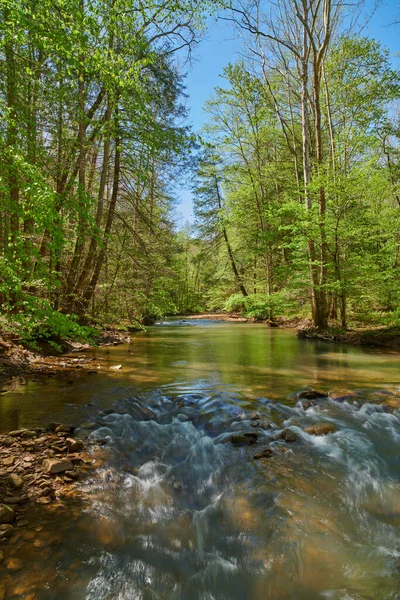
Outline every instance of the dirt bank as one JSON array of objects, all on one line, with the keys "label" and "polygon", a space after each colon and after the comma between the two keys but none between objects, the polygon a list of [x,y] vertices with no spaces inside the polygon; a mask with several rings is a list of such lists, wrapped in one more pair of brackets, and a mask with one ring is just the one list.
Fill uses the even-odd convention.
[{"label": "dirt bank", "polygon": [[270,320],[264,319],[263,320],[247,317],[245,317],[239,313],[203,313],[201,314],[193,315],[182,317],[182,320],[199,320],[206,319],[227,322],[253,323],[264,324],[271,327],[288,328],[295,328],[299,326],[304,326],[312,324],[310,320],[299,317],[292,318],[278,317],[275,321],[271,322]]},{"label": "dirt bank", "polygon": [[320,331],[311,326],[305,326],[297,328],[297,337],[301,339],[319,339],[325,341],[347,344],[374,347],[382,347],[400,350],[400,327],[394,327],[367,328],[355,330],[345,331],[344,332],[333,330]]},{"label": "dirt bank", "polygon": [[72,342],[64,342],[62,346],[63,354],[57,353],[55,349],[45,342],[40,345],[38,351],[33,351],[21,345],[14,339],[0,334],[0,381],[19,375],[25,375],[56,374],[60,372],[67,373],[71,375],[84,371],[95,374],[101,367],[101,361],[85,354],[85,351],[89,350],[96,346],[115,346],[131,341],[131,333],[108,330],[101,331],[95,341],[95,345]]}]

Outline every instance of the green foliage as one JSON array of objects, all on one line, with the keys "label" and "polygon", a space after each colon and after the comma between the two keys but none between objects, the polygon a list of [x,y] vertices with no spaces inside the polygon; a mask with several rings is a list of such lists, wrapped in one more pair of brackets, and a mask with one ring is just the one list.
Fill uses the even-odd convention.
[{"label": "green foliage", "polygon": [[76,315],[66,315],[54,310],[47,301],[27,296],[13,307],[12,312],[8,306],[2,306],[2,315],[0,319],[0,325],[2,330],[17,336],[20,341],[35,349],[39,349],[39,342],[47,341],[56,351],[61,351],[63,341],[93,342],[93,337],[98,331],[91,327],[79,325]]},{"label": "green foliage", "polygon": [[261,294],[251,294],[246,297],[238,294],[230,296],[222,309],[227,312],[239,312],[247,317],[261,320],[282,315],[293,305],[282,291],[271,295]]}]

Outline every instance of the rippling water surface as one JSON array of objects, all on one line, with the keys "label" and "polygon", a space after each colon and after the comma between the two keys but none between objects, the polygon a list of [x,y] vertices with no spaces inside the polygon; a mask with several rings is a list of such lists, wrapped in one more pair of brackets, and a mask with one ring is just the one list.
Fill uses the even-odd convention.
[{"label": "rippling water surface", "polygon": [[[73,381],[19,382],[0,399],[0,417],[3,430],[67,418],[77,423],[90,419],[95,423],[89,437],[106,441],[101,467],[81,485],[89,499],[66,520],[57,511],[35,515],[36,525],[50,535],[49,543],[37,551],[17,542],[25,566],[8,586],[9,597],[84,600],[175,599],[179,600],[350,599],[390,600],[400,598],[400,412],[397,408],[400,382],[400,354],[297,340],[293,331],[277,331],[256,325],[174,322],[153,327],[147,334],[138,334],[130,345],[97,351],[104,364],[97,376],[82,376]],[[341,403],[327,398],[305,408],[295,394],[307,385],[347,396]],[[333,424],[336,431],[325,436],[308,435],[304,428],[323,422]],[[259,434],[255,445],[233,446],[230,436],[246,432]],[[287,427],[297,435],[297,442],[287,444],[278,434]],[[268,447],[273,451],[269,458],[255,460],[253,456]],[[108,371],[109,365],[122,364],[119,372]],[[389,410],[380,404],[390,398]]]}]

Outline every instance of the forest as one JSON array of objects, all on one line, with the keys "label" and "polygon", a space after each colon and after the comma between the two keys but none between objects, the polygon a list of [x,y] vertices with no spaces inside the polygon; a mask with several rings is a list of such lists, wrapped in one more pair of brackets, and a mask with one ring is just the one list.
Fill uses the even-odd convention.
[{"label": "forest", "polygon": [[[89,338],[94,327],[105,325],[144,325],[166,315],[235,310],[255,319],[310,317],[318,330],[378,324],[396,327],[400,320],[400,185],[399,122],[400,76],[386,47],[363,32],[368,10],[360,3],[350,6],[342,0],[223,1],[187,0],[43,0],[2,0],[0,32],[0,329],[24,340]],[[211,19],[228,22],[241,43],[241,51],[224,69],[220,83],[206,103],[207,122],[200,133],[190,130],[184,78]],[[177,225],[176,210],[182,178],[191,180],[195,223]]]}]

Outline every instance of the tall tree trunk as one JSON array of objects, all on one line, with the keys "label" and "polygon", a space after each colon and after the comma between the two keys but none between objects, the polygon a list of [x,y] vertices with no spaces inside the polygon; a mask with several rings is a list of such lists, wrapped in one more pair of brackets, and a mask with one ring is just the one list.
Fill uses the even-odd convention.
[{"label": "tall tree trunk", "polygon": [[[79,117],[78,130],[79,157],[78,166],[78,218],[77,231],[74,251],[67,278],[65,309],[69,312],[73,311],[75,301],[73,292],[77,277],[85,240],[86,210],[86,126],[85,122],[86,118],[85,114],[86,92],[85,86],[84,63],[85,57],[81,54],[80,61],[80,67],[78,79],[78,113]],[[80,4],[83,13],[84,7],[83,0]]]},{"label": "tall tree trunk", "polygon": [[[249,296],[245,287],[242,279],[238,270],[230,242],[227,233],[226,227],[223,225],[222,231],[228,254],[233,272],[238,286],[243,296],[246,297]],[[218,181],[216,176],[215,178],[215,184],[217,197],[218,201],[218,205],[220,210],[222,209],[222,200]]]},{"label": "tall tree trunk", "polygon": [[[7,124],[7,134],[6,136],[9,156],[7,160],[7,172],[10,202],[10,233],[13,240],[17,239],[19,232],[20,225],[19,220],[19,185],[18,176],[12,155],[17,149],[17,96],[16,65],[14,43],[9,38],[5,44],[6,80],[6,100],[8,113]],[[9,21],[9,10],[5,7],[3,13],[5,22]]]},{"label": "tall tree trunk", "polygon": [[[110,100],[107,106],[105,117],[106,136],[104,141],[102,167],[99,184],[97,208],[96,215],[96,231],[91,239],[88,252],[81,273],[74,291],[74,295],[77,299],[77,309],[80,314],[83,307],[80,303],[80,298],[84,290],[94,264],[96,256],[98,244],[98,236],[100,232],[102,223],[104,207],[104,200],[108,174],[110,166],[110,155],[111,141],[108,129],[111,120],[112,110]],[[83,304],[87,307],[87,302]]]},{"label": "tall tree trunk", "polygon": [[[319,186],[319,221],[320,241],[319,264],[320,262],[318,282],[318,300],[316,308],[315,325],[318,328],[323,329],[327,327],[328,319],[327,301],[325,288],[327,281],[327,250],[326,227],[326,195],[324,185]],[[314,99],[315,121],[316,157],[318,171],[322,167],[323,163],[322,128],[321,117],[320,94],[320,69],[318,65],[314,63],[314,74],[313,89]]]},{"label": "tall tree trunk", "polygon": [[93,274],[87,287],[84,295],[83,304],[86,308],[91,300],[95,291],[98,281],[103,263],[106,255],[109,235],[110,235],[115,213],[115,209],[118,196],[121,164],[121,139],[119,129],[119,121],[118,98],[117,99],[114,113],[116,134],[115,141],[115,158],[114,163],[113,186],[104,233],[103,244],[95,262]]}]

